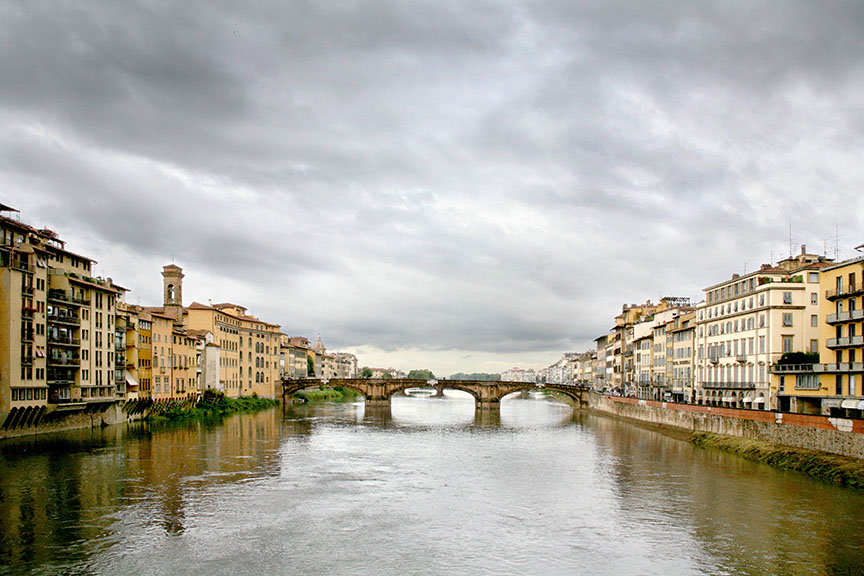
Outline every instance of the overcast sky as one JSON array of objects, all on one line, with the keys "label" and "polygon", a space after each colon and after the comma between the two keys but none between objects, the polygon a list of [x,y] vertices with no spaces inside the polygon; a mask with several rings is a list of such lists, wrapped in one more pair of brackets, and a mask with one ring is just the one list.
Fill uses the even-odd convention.
[{"label": "overcast sky", "polygon": [[864,3],[795,1],[643,2],[326,1],[290,2],[0,2],[0,202],[17,207],[24,222],[57,230],[71,250],[97,259],[96,272],[130,288],[129,302],[161,305],[161,266],[173,262],[185,269],[184,303],[235,301],[292,335],[321,336],[329,349],[356,352],[362,365],[431,369],[438,374],[546,366],[568,351],[583,351],[610,328],[622,305],[674,294],[700,300],[702,288],[788,255],[790,243],[848,259],[864,237]]}]

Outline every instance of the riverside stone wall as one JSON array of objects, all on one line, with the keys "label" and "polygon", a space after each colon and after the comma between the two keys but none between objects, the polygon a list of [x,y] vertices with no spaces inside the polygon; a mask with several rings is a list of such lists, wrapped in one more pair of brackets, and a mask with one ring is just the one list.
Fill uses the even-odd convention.
[{"label": "riverside stone wall", "polygon": [[124,412],[122,403],[113,403],[100,407],[89,407],[80,410],[68,411],[61,409],[47,412],[33,425],[26,425],[4,428],[0,427],[0,439],[20,437],[55,432],[112,425],[126,422],[132,419],[140,418],[140,415],[132,416]]},{"label": "riverside stone wall", "polygon": [[864,421],[860,420],[754,410],[735,409],[652,401],[601,395],[592,392],[589,397],[589,406],[592,410],[624,418],[691,431],[707,432],[761,440],[776,444],[805,449],[815,450],[864,459]]}]

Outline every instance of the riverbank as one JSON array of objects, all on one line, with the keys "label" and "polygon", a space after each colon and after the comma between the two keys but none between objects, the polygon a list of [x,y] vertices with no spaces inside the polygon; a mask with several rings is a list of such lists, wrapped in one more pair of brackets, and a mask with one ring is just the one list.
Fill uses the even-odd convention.
[{"label": "riverbank", "polygon": [[859,489],[864,489],[864,460],[809,450],[781,446],[758,440],[741,438],[704,432],[693,432],[688,439],[691,443],[702,448],[713,448],[738,455],[748,460],[765,463],[783,469],[799,471],[821,480],[840,484]]},{"label": "riverbank", "polygon": [[223,393],[206,390],[198,402],[155,404],[150,408],[145,419],[149,421],[168,421],[217,418],[238,413],[249,413],[271,408],[279,405],[279,401],[255,396],[250,397],[228,398]]},{"label": "riverbank", "polygon": [[686,440],[699,447],[718,449],[781,468],[803,472],[815,478],[864,490],[864,437],[860,421],[752,410],[747,411],[703,406],[687,405],[605,396],[593,393],[589,396],[589,408],[595,412],[628,420]]},{"label": "riverbank", "polygon": [[352,402],[357,401],[360,397],[360,393],[352,389],[339,386],[333,387],[324,387],[317,389],[306,389],[300,390],[294,394],[295,401],[303,403],[308,402]]}]

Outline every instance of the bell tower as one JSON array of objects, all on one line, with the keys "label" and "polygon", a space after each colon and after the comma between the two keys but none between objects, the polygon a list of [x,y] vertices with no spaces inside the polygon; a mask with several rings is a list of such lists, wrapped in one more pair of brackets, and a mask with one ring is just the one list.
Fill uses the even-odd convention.
[{"label": "bell tower", "polygon": [[182,323],[183,319],[182,288],[182,280],[184,276],[181,268],[173,264],[163,266],[163,305],[166,313],[174,318],[176,323]]}]

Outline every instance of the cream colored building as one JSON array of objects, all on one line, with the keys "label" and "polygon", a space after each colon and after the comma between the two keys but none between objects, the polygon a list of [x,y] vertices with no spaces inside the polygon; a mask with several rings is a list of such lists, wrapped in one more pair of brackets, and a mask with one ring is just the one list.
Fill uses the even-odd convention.
[{"label": "cream colored building", "polygon": [[697,345],[695,401],[700,404],[741,408],[778,409],[776,390],[772,385],[769,370],[785,353],[818,351],[819,271],[828,262],[823,257],[807,253],[803,247],[800,255],[778,262],[777,266],[764,265],[757,271],[741,276],[734,274],[731,279],[708,287],[704,290],[705,298],[697,307]]},{"label": "cream colored building", "polygon": [[280,338],[280,361],[281,375],[285,378],[305,378],[310,377],[309,370],[310,357],[314,357],[309,340],[304,337],[292,337],[282,334]]},{"label": "cream colored building", "polygon": [[695,311],[689,311],[675,318],[673,322],[666,325],[667,345],[666,379],[672,401],[679,402],[692,402],[694,385],[695,368],[694,364],[695,338],[696,330],[695,323],[696,315]]}]

